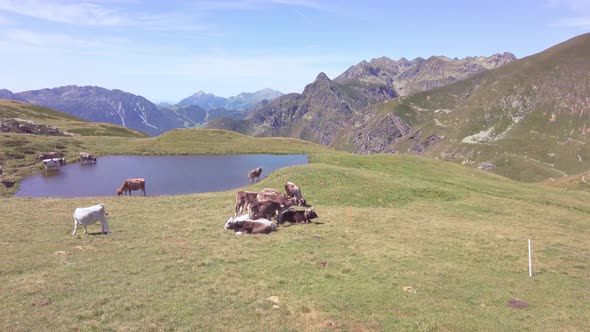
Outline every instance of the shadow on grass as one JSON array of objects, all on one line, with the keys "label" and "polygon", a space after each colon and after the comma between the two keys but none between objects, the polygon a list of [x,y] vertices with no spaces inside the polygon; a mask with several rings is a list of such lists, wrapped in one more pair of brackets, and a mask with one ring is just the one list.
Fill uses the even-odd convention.
[{"label": "shadow on grass", "polygon": [[91,236],[104,235],[108,235],[107,233],[99,232],[88,232],[87,235]]}]

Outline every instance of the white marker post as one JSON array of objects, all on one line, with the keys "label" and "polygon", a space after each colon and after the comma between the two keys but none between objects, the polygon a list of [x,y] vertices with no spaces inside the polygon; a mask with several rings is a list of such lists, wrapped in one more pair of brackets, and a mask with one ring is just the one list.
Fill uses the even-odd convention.
[{"label": "white marker post", "polygon": [[532,250],[531,239],[528,239],[528,252],[529,270],[529,277],[533,278],[532,277],[533,273],[532,264]]}]

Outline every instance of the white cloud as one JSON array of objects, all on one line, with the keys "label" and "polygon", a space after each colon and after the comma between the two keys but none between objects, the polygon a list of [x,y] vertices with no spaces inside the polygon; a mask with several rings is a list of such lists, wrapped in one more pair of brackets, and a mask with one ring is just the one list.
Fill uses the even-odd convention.
[{"label": "white cloud", "polygon": [[590,16],[585,16],[587,17],[576,17],[560,19],[561,20],[556,21],[555,25],[558,26],[572,28],[586,29],[584,30],[590,29]]},{"label": "white cloud", "polygon": [[[79,26],[102,27],[133,27],[147,30],[168,31],[201,31],[210,30],[209,26],[194,23],[192,17],[182,12],[163,13],[153,14],[142,12],[133,13],[133,16],[124,14],[120,11],[95,2],[79,2],[47,0],[0,0],[0,11],[31,17],[47,21]],[[121,0],[108,0],[102,2],[107,4],[122,3]],[[130,2],[123,0],[124,4]]]},{"label": "white cloud", "polygon": [[560,7],[565,8],[576,13],[582,14],[585,13],[590,13],[590,0],[545,0],[545,4],[550,7]]},{"label": "white cloud", "polygon": [[0,16],[0,25],[8,25],[13,24],[13,21],[9,19],[6,17]]},{"label": "white cloud", "polygon": [[2,39],[18,43],[25,46],[31,46],[40,47],[44,49],[57,49],[66,52],[89,53],[98,50],[112,49],[114,47],[124,45],[124,40],[111,38],[112,39],[102,40],[76,37],[63,33],[43,33],[29,30],[19,29],[12,29],[0,32]]}]

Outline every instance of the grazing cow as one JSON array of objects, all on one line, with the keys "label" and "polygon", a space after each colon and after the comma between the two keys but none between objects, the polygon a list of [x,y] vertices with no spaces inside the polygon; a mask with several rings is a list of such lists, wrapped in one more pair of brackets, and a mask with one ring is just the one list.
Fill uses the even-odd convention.
[{"label": "grazing cow", "polygon": [[285,187],[285,189],[287,196],[291,197],[295,197],[296,201],[297,206],[302,206],[308,205],[306,201],[303,197],[299,188],[297,185],[291,182],[286,182]]},{"label": "grazing cow", "polygon": [[315,211],[313,207],[309,208],[303,208],[298,206],[294,206],[289,208],[285,209],[279,214],[277,222],[280,224],[284,223],[286,221],[293,223],[309,223],[311,219],[319,218]]},{"label": "grazing cow", "polygon": [[238,217],[230,218],[228,220],[224,226],[224,229],[230,229],[234,230],[238,234],[246,233],[253,234],[267,234],[271,232],[276,230],[276,224],[266,219],[260,219],[254,220],[250,219],[248,215],[245,214]]},{"label": "grazing cow", "polygon": [[145,183],[145,179],[141,178],[134,178],[132,179],[126,179],[123,183],[121,187],[117,190],[117,194],[118,196],[122,195],[122,194],[131,196],[131,191],[136,190],[140,190],[143,192],[143,196],[146,196]]},{"label": "grazing cow", "polygon": [[248,174],[249,183],[253,183],[259,181],[260,179],[261,174],[263,170],[261,167],[259,167],[255,169],[249,171]]},{"label": "grazing cow", "polygon": [[242,213],[244,206],[248,206],[248,204],[257,202],[257,192],[245,191],[238,191],[236,194],[236,204],[234,217],[238,216],[237,215]]},{"label": "grazing cow", "polygon": [[53,158],[51,159],[44,159],[42,162],[46,171],[51,170],[58,170],[60,166],[62,166],[66,164],[66,162],[64,158]]},{"label": "grazing cow", "polygon": [[97,160],[95,156],[86,152],[80,152],[80,159],[81,163],[85,163],[83,162],[90,163],[96,163]]},{"label": "grazing cow", "polygon": [[80,225],[84,227],[84,234],[87,234],[87,226],[96,222],[100,222],[102,227],[102,233],[106,234],[110,233],[110,231],[105,215],[107,215],[103,204],[100,204],[92,206],[83,208],[76,208],[74,214],[74,229],[71,235],[75,235],[77,231],[77,226]]},{"label": "grazing cow", "polygon": [[38,157],[39,160],[43,160],[48,159],[58,158],[62,157],[62,154],[57,152],[45,152],[41,154]]}]

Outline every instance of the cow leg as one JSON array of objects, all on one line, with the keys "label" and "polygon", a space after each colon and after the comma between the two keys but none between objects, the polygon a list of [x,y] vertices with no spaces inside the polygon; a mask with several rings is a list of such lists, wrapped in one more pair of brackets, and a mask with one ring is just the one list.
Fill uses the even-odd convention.
[{"label": "cow leg", "polygon": [[100,221],[102,226],[102,233],[107,234],[111,233],[110,232],[110,230],[108,224],[106,220],[107,219],[103,217]]},{"label": "cow leg", "polygon": [[77,229],[78,223],[76,219],[74,219],[74,229],[72,233],[72,235],[75,235],[77,231]]},{"label": "cow leg", "polygon": [[84,225],[84,234],[87,234],[87,225]]}]

